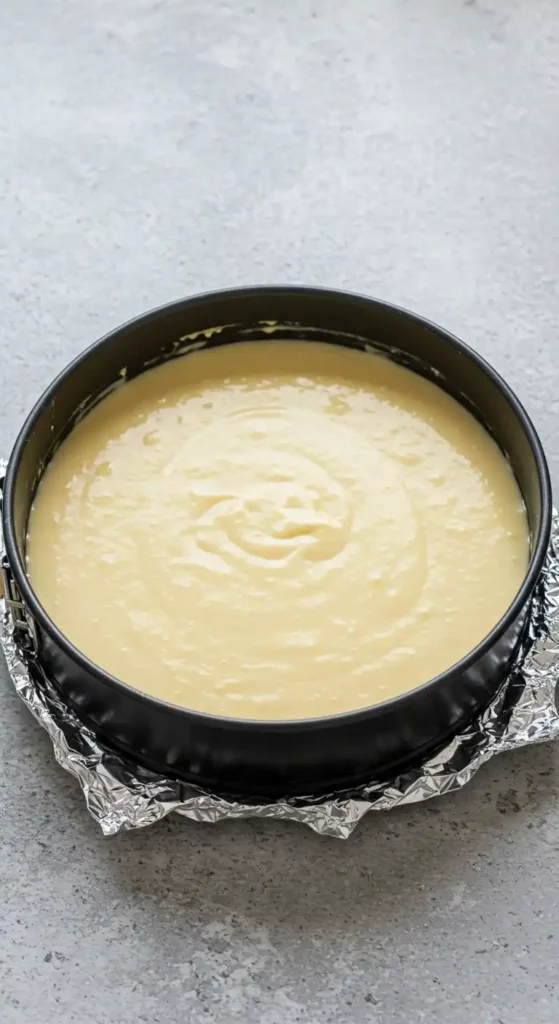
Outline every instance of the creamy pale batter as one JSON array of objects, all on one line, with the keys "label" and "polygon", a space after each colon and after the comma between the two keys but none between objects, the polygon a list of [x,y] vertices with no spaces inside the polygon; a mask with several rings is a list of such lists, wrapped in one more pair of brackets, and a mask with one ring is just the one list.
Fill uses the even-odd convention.
[{"label": "creamy pale batter", "polygon": [[289,341],[234,344],[184,356],[126,383],[86,416],[60,448],[41,481],[30,520],[27,560],[31,581],[44,607],[65,635],[97,664],[138,689],[191,709],[236,717],[279,719],[320,716],[370,705],[413,688],[446,669],[479,643],[505,612],[521,584],[527,566],[528,532],[524,507],[513,474],[494,442],[466,410],[430,382],[383,358],[327,344]]}]

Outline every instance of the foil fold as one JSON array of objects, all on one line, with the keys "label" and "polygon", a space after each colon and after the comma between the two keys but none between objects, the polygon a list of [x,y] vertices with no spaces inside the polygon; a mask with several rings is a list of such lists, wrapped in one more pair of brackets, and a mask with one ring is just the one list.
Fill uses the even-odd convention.
[{"label": "foil fold", "polygon": [[554,700],[559,670],[559,516],[554,512],[551,541],[542,573],[535,591],[527,627],[513,666],[490,705],[452,740],[417,766],[386,782],[371,782],[351,792],[284,799],[262,804],[237,802],[149,771],[104,746],[64,702],[38,662],[18,645],[3,598],[0,602],[0,639],[11,680],[24,704],[50,736],[57,762],[78,779],[89,811],[106,837],[149,825],[174,812],[192,820],[214,823],[229,818],[270,818],[301,822],[321,834],[347,839],[366,813],[422,801],[460,789],[471,779],[483,763],[499,753],[555,738],[559,733],[559,717]]}]

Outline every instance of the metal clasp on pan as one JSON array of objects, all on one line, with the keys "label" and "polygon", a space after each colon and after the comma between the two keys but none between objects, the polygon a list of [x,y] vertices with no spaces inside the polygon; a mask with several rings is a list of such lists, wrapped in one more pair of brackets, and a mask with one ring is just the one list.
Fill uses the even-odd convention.
[{"label": "metal clasp on pan", "polygon": [[38,654],[38,639],[36,625],[25,605],[13,576],[7,557],[3,555],[1,565],[2,580],[5,604],[12,620],[14,630],[20,635],[22,641],[32,654]]}]

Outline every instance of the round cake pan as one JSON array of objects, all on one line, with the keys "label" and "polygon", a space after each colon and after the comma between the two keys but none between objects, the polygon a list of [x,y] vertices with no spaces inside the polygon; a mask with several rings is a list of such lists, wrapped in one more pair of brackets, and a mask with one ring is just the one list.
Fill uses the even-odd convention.
[{"label": "round cake pan", "polygon": [[[55,380],[35,405],[19,434],[9,461],[4,490],[3,523],[5,542],[4,583],[8,603],[20,637],[81,720],[106,743],[147,767],[226,793],[255,797],[323,793],[399,771],[447,740],[491,700],[513,659],[548,545],[551,521],[550,479],[540,441],[522,405],[499,375],[476,353],[441,328],[409,312],[378,300],[331,290],[288,287],[257,287],[199,295],[156,309],[114,330],[75,359]],[[174,706],[135,690],[96,666],[61,633],[39,602],[26,575],[25,550],[28,516],[37,484],[61,441],[83,415],[118,383],[195,348],[275,337],[311,340],[380,351],[436,383],[469,409],[491,434],[510,461],[527,507],[531,544],[529,565],[523,584],[504,616],[474,650],[444,673],[404,695],[364,709],[328,717],[294,721],[255,721],[212,716]],[[339,686],[345,686],[341,667]]]}]

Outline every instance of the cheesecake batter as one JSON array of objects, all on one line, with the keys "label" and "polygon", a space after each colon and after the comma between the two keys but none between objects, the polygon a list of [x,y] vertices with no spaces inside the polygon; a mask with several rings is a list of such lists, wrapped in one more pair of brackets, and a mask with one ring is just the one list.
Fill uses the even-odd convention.
[{"label": "cheesecake batter", "polygon": [[47,612],[70,641],[104,669],[139,690],[192,709],[226,716],[275,719],[322,716],[368,706],[409,690],[451,666],[482,640],[505,612],[526,575],[529,533],[523,503],[510,467],[490,437],[466,410],[433,384],[382,357],[327,344],[273,340],[234,344],[182,356],[123,385],[86,416],[63,444],[44,474],[30,518],[27,551],[30,580]]}]

